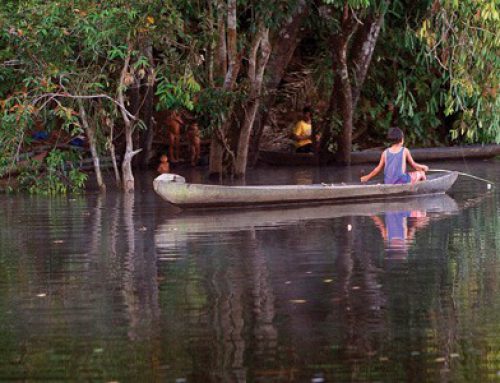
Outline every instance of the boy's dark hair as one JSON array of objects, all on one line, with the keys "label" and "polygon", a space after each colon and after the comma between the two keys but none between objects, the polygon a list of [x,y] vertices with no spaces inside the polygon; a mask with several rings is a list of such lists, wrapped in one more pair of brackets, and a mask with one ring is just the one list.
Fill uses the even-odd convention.
[{"label": "boy's dark hair", "polygon": [[303,111],[302,111],[304,115],[307,113],[311,114],[311,116],[313,112],[311,107],[307,106],[303,108]]},{"label": "boy's dark hair", "polygon": [[391,144],[395,144],[399,143],[403,140],[404,136],[404,134],[402,130],[400,128],[396,127],[393,127],[389,129],[389,131],[387,137]]}]

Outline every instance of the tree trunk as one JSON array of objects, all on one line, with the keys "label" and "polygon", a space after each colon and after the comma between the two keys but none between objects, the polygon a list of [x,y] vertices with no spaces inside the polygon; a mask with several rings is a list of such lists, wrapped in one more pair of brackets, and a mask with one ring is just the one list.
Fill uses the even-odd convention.
[{"label": "tree trunk", "polygon": [[356,39],[355,40],[351,49],[353,53],[351,61],[354,68],[354,74],[352,90],[352,100],[353,109],[356,109],[362,87],[366,78],[368,70],[384,18],[385,14],[383,9],[380,14],[369,16],[360,30]]},{"label": "tree trunk", "polygon": [[225,79],[227,72],[227,52],[226,31],[224,17],[224,0],[219,0],[217,6],[217,22],[218,38],[216,52],[216,70],[214,74],[219,80]]},{"label": "tree trunk", "polygon": [[[258,33],[255,44],[253,44],[249,60],[248,76],[250,81],[251,87],[249,98],[250,98],[245,109],[245,115],[243,125],[239,136],[235,168],[235,176],[243,176],[246,171],[248,157],[250,137],[256,114],[260,104],[260,97],[263,81],[264,73],[269,57],[271,49],[269,42],[269,29],[262,26]],[[260,56],[257,60],[257,52],[260,48]]]},{"label": "tree trunk", "polygon": [[136,154],[140,152],[141,149],[133,151],[133,139],[134,121],[129,118],[129,114],[126,107],[123,89],[126,89],[125,80],[128,73],[131,56],[131,47],[130,47],[121,72],[120,81],[118,89],[118,101],[121,114],[124,121],[124,131],[126,142],[126,147],[124,157],[122,163],[122,184],[124,191],[129,193],[134,191],[134,178],[132,168],[132,160]]},{"label": "tree trunk", "polygon": [[109,148],[110,153],[115,177],[115,179],[117,187],[120,187],[121,183],[121,177],[117,162],[114,141],[114,124],[113,120],[110,119],[105,121],[110,131],[109,135],[107,139],[107,145]]},{"label": "tree trunk", "polygon": [[145,53],[148,58],[149,64],[143,84],[145,89],[143,97],[144,102],[141,109],[142,119],[147,129],[141,134],[141,146],[143,150],[141,154],[141,165],[146,168],[150,163],[153,156],[152,147],[155,130],[155,124],[153,124],[154,102],[154,88],[155,78],[154,61],[152,51],[152,46],[149,44],[145,49]]},{"label": "tree trunk", "polygon": [[301,33],[301,26],[309,11],[305,1],[301,0],[298,4],[295,12],[287,23],[286,23],[272,40],[273,49],[266,70],[266,79],[264,87],[268,94],[263,99],[262,104],[265,109],[260,108],[257,113],[254,123],[254,133],[250,149],[250,163],[255,164],[264,128],[268,124],[270,113],[270,109],[274,106],[276,98],[276,91],[281,81],[291,59],[298,45],[302,38]]},{"label": "tree trunk", "polygon": [[216,133],[212,133],[212,136],[210,144],[209,168],[209,174],[212,176],[219,176],[223,174],[223,148]]},{"label": "tree trunk", "polygon": [[[222,88],[227,91],[231,91],[234,87],[240,68],[240,60],[237,51],[237,28],[236,5],[236,0],[227,0],[227,29],[222,18],[223,10],[221,1],[218,6],[218,23],[219,39],[217,59],[221,73],[224,73],[224,80]],[[222,118],[222,125],[217,127],[212,137],[210,151],[209,173],[211,176],[218,175],[222,175],[224,171],[223,164],[224,154],[226,150],[224,143],[226,139],[227,127],[230,123]],[[232,113],[227,113],[227,119],[231,119]],[[227,70],[224,69],[227,62]]]},{"label": "tree trunk", "polygon": [[102,174],[100,166],[100,160],[97,151],[97,144],[96,139],[95,130],[94,126],[90,126],[82,99],[78,99],[78,103],[80,118],[85,131],[89,140],[89,144],[95,173],[98,186],[101,192],[106,192],[106,186],[103,180]]},{"label": "tree trunk", "polygon": [[342,119],[342,128],[338,140],[338,144],[337,161],[343,164],[350,164],[350,156],[352,148],[353,109],[352,108],[352,90],[350,81],[347,61],[348,47],[348,40],[341,35],[336,41],[333,57],[339,79],[338,104],[340,115]]},{"label": "tree trunk", "polygon": [[[337,161],[344,164],[350,164],[351,160],[353,125],[354,114],[367,73],[386,10],[387,2],[381,3],[380,14],[367,16],[359,29],[359,21],[352,13],[349,7],[345,3],[341,24],[341,31],[332,38],[332,58],[335,81],[330,102],[329,114],[323,128],[323,133],[330,132],[332,115],[338,114],[342,121],[341,131],[337,139],[338,148]],[[325,152],[329,138],[326,133],[322,138],[322,148]],[[352,78],[350,78],[349,68],[352,68]],[[347,60],[351,50],[350,61]],[[350,43],[354,35],[354,42]]]},{"label": "tree trunk", "polygon": [[132,167],[132,161],[135,155],[139,153],[143,149],[133,150],[133,138],[132,140],[133,126],[130,124],[126,124],[125,129],[126,144],[126,148],[124,156],[122,163],[122,171],[123,187],[124,191],[130,193],[134,191],[134,177]]},{"label": "tree trunk", "polygon": [[[211,88],[215,87],[214,76],[214,71],[215,51],[217,47],[217,43],[212,40],[208,42],[206,48],[207,76],[208,80],[208,84]],[[214,26],[214,15],[213,6],[214,0],[208,0],[208,19],[207,21],[208,25],[209,33],[213,34],[217,33]]]}]

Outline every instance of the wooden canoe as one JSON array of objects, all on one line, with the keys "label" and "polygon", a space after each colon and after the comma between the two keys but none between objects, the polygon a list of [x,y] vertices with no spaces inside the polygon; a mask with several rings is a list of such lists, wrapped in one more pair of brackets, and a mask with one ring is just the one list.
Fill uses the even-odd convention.
[{"label": "wooden canoe", "polygon": [[[493,158],[491,157],[500,156],[500,145],[490,144],[492,145],[475,145],[451,147],[419,148],[410,150],[415,161],[420,161],[424,162],[429,161],[476,159]],[[328,164],[334,162],[334,155],[320,159],[312,153],[299,153],[289,152],[263,151],[259,151],[259,161],[269,165],[280,166],[314,166]],[[379,161],[382,150],[365,150],[367,151],[351,152],[351,164],[376,163]]]},{"label": "wooden canoe", "polygon": [[165,200],[172,204],[181,208],[241,207],[250,206],[303,204],[336,203],[345,203],[349,201],[372,201],[376,199],[390,199],[417,195],[440,194],[445,193],[457,179],[458,173],[454,172],[430,175],[428,180],[413,185],[409,184],[399,185],[371,184],[329,184],[295,185],[231,186],[197,184],[186,183],[183,177],[173,174],[162,174],[154,180],[154,190]]}]

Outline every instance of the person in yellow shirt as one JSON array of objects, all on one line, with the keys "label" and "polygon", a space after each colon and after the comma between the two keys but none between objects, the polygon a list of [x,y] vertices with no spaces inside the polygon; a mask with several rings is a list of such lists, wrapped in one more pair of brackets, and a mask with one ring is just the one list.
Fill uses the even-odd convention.
[{"label": "person in yellow shirt", "polygon": [[295,141],[295,149],[296,153],[313,153],[314,149],[312,138],[312,109],[306,106],[303,110],[303,115],[302,119],[297,122],[293,130],[292,136]]}]

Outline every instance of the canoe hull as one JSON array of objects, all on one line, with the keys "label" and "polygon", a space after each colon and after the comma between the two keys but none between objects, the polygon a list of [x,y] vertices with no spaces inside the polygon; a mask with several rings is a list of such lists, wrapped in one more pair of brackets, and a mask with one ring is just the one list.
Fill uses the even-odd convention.
[{"label": "canoe hull", "polygon": [[445,193],[453,184],[456,180],[458,175],[455,171],[438,176],[432,176],[426,181],[415,184],[395,185],[374,184],[366,185],[326,185],[322,184],[312,185],[247,186],[228,186],[193,184],[186,183],[182,177],[169,174],[158,176],[154,182],[154,189],[163,199],[176,206],[183,208],[239,207],[252,206],[310,204],[333,203],[339,203],[362,200],[387,199],[409,196]]}]

